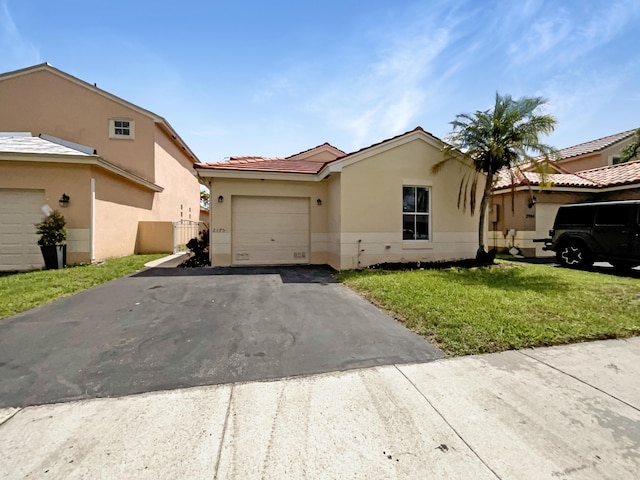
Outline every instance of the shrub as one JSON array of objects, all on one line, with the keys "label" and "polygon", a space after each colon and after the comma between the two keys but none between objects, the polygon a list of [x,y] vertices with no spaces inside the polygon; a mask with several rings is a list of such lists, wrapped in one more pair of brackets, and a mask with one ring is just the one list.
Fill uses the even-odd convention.
[{"label": "shrub", "polygon": [[57,245],[65,243],[67,235],[66,229],[65,228],[66,222],[63,215],[58,210],[53,210],[51,214],[47,215],[41,222],[35,224],[36,232],[40,237],[37,243],[41,246]]},{"label": "shrub", "polygon": [[198,267],[207,266],[210,264],[209,259],[209,230],[206,228],[199,232],[198,237],[190,239],[187,243],[187,247],[192,253],[191,257],[180,266],[187,267]]}]

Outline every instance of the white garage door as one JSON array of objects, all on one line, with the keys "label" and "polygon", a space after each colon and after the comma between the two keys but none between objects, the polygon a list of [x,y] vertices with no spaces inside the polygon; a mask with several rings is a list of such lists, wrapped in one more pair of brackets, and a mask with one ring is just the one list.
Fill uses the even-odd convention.
[{"label": "white garage door", "polygon": [[299,264],[309,263],[309,198],[269,197],[243,197],[233,196],[232,201],[232,256],[234,265]]},{"label": "white garage door", "polygon": [[38,236],[35,232],[34,224],[40,222],[43,216],[41,208],[45,202],[44,191],[40,190],[20,190],[0,189],[0,271],[24,270],[37,269],[43,267],[43,259],[37,242]]}]

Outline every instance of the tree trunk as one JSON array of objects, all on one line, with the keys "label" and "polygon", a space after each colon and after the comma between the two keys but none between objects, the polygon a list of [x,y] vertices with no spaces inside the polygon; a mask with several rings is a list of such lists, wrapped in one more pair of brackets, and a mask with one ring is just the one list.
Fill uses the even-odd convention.
[{"label": "tree trunk", "polygon": [[493,172],[491,171],[487,173],[486,182],[480,206],[478,237],[478,248],[476,258],[479,261],[488,261],[489,256],[485,248],[484,230],[488,201],[491,194],[491,190],[493,182]]}]

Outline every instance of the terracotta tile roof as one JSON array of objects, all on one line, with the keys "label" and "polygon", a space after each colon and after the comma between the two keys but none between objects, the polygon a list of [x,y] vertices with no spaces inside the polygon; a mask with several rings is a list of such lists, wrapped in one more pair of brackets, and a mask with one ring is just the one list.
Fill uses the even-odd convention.
[{"label": "terracotta tile roof", "polygon": [[[603,188],[622,185],[635,184],[640,185],[640,160],[620,164],[572,173],[561,173],[547,174],[544,179],[553,186],[560,187],[576,187]],[[513,172],[513,179],[506,168],[499,172],[493,189],[496,190],[527,185],[538,186],[542,180],[541,174],[534,172]]]},{"label": "terracotta tile roof", "polygon": [[269,158],[250,156],[242,156],[240,157],[231,157],[228,161],[206,164],[199,163],[194,165],[195,168],[202,169],[225,170],[248,171],[266,172],[289,173],[317,174],[327,162],[313,162],[302,160],[288,160],[285,158]]},{"label": "terracotta tile roof", "polygon": [[228,161],[213,163],[196,163],[193,168],[200,169],[227,170],[290,173],[317,174],[328,164],[338,160],[389,142],[413,132],[420,131],[426,133],[438,141],[442,141],[418,126],[414,129],[404,133],[360,149],[356,151],[340,156],[335,159],[324,162],[303,160],[294,160],[300,155],[323,146],[329,146],[343,153],[345,153],[330,144],[326,142],[323,144],[285,158],[269,158],[257,156],[246,156],[230,157]]},{"label": "terracotta tile roof", "polygon": [[302,155],[306,153],[325,146],[330,147],[342,153],[343,154],[345,154],[345,152],[341,150],[327,142],[324,143],[315,147],[310,148],[292,155],[291,155],[285,158],[289,159]]},{"label": "terracotta tile roof", "polygon": [[636,129],[630,130],[601,138],[559,150],[561,160],[565,160],[574,157],[586,154],[600,151],[614,144],[630,137],[635,133]]},{"label": "terracotta tile roof", "polygon": [[444,144],[445,142],[425,130],[422,127],[418,126],[412,130],[403,133],[368,146],[344,155],[345,156],[339,158],[347,157],[378,146],[392,141],[409,134],[415,132],[423,132],[435,139]]},{"label": "terracotta tile roof", "polygon": [[580,176],[600,185],[605,186],[615,186],[636,183],[640,183],[640,160],[636,160],[629,162],[578,172]]}]

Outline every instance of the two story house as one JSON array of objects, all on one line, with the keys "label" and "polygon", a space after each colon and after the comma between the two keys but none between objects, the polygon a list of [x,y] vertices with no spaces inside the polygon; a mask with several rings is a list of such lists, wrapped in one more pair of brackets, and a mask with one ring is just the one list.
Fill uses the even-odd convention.
[{"label": "two story house", "polygon": [[515,247],[525,256],[534,257],[553,256],[553,252],[542,251],[543,243],[534,241],[548,237],[548,232],[552,227],[558,208],[563,204],[602,201],[640,199],[640,160],[633,160],[626,163],[619,163],[622,149],[633,142],[636,130],[629,130],[559,150],[559,159],[549,164],[549,173],[543,177],[531,166],[520,171],[512,170],[503,170],[493,187],[489,220],[488,244],[496,248]]},{"label": "two story house", "polygon": [[0,169],[0,270],[26,270],[43,266],[33,225],[43,218],[43,206],[59,209],[67,221],[68,237],[67,258],[69,263],[86,263],[139,252],[171,251],[173,247],[173,222],[200,219],[199,183],[193,172],[197,157],[166,119],[45,63],[0,75]]}]

